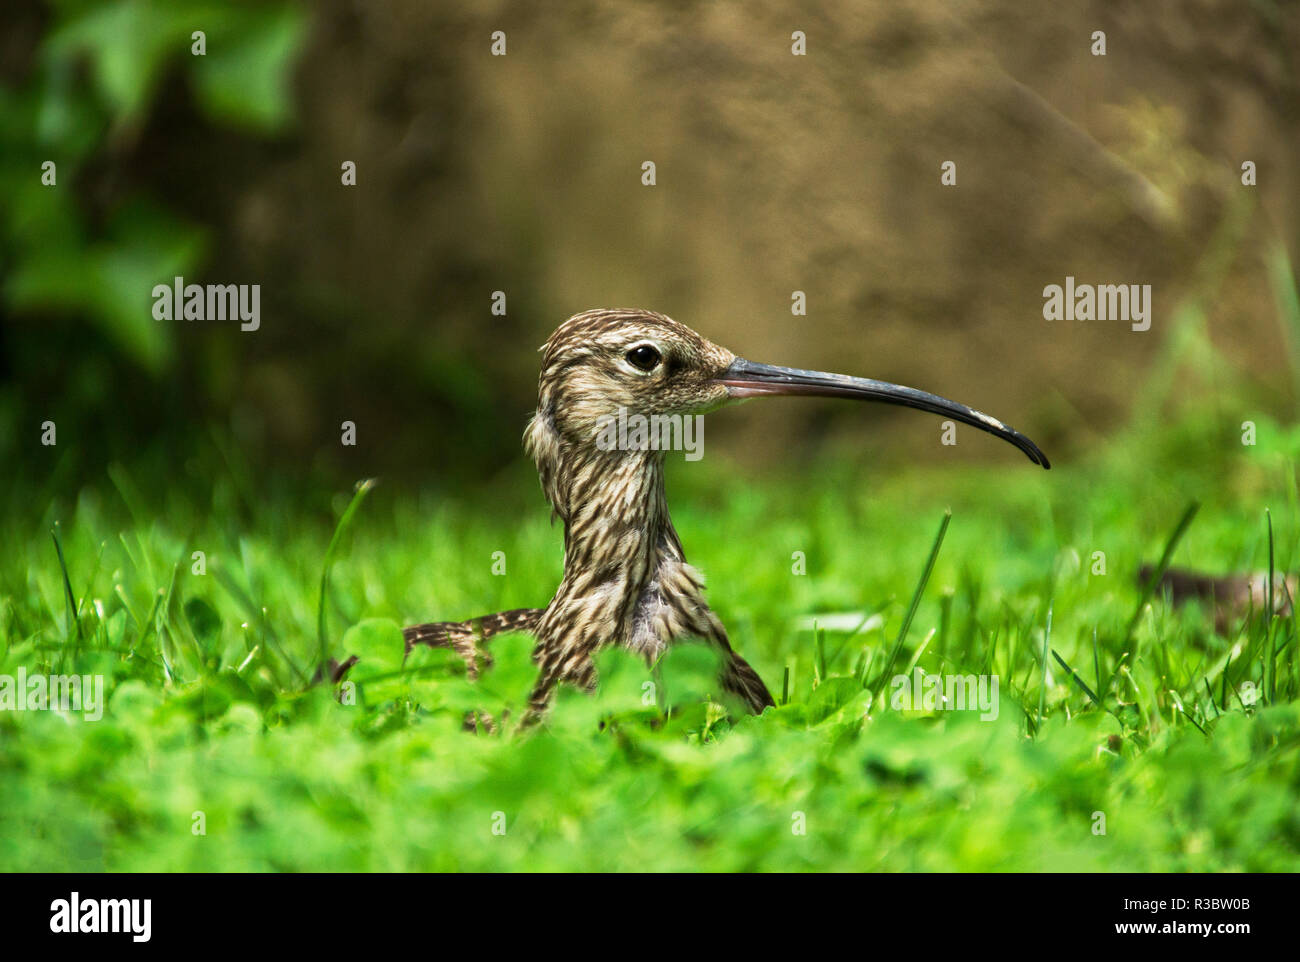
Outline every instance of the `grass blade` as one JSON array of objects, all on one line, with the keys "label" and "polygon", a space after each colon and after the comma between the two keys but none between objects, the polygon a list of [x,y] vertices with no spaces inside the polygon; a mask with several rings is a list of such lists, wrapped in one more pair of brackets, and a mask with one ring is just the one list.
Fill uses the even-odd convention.
[{"label": "grass blade", "polygon": [[1093,690],[1088,687],[1081,677],[1059,654],[1054,648],[1051,652],[1058,663],[1064,668],[1079,687],[1092,701],[1098,707],[1104,710],[1104,706],[1099,697]]},{"label": "grass blade", "polygon": [[1097,691],[1104,696],[1109,687],[1109,680],[1106,686],[1102,684],[1098,644],[1098,633],[1095,625],[1092,636],[1092,642],[1094,661],[1094,674]]},{"label": "grass blade", "polygon": [[365,479],[357,485],[353,497],[339,520],[327,549],[321,577],[318,608],[318,638],[320,658],[318,669],[326,673],[329,659],[328,641],[325,628],[325,599],[328,588],[329,575],[337,548],[364,498],[375,484],[375,479]]},{"label": "grass blade", "polygon": [[924,653],[936,635],[936,629],[931,629],[910,660],[903,674],[910,677]]},{"label": "grass blade", "polygon": [[78,642],[83,641],[81,625],[78,615],[78,607],[71,584],[67,566],[59,535],[59,526],[57,521],[51,531],[51,535],[55,546],[68,605],[69,618],[75,631]]},{"label": "grass blade", "polygon": [[1210,703],[1215,710],[1216,718],[1221,716],[1221,712],[1215,700],[1213,691],[1210,685],[1208,677],[1203,679]]},{"label": "grass blade", "polygon": [[951,519],[951,510],[945,512],[921,576],[913,595],[902,625],[879,680],[878,686],[874,693],[877,697],[888,682],[892,670],[895,664],[931,574]]},{"label": "grass blade", "polygon": [[1274,615],[1275,611],[1274,596],[1275,563],[1274,546],[1274,536],[1270,510],[1265,508],[1268,531],[1269,564],[1266,592],[1267,613],[1266,618],[1265,643],[1264,685],[1267,700],[1270,705],[1275,703],[1276,673],[1276,662],[1274,644]]},{"label": "grass blade", "polygon": [[1199,502],[1193,501],[1188,505],[1166,544],[1159,563],[1143,588],[1139,602],[1126,628],[1121,645],[1127,645],[1146,605],[1159,582],[1168,568],[1174,552],[1199,509]]},{"label": "grass blade", "polygon": [[1049,604],[1043,645],[1040,659],[1042,667],[1040,678],[1040,692],[1035,731],[1035,735],[1041,727],[1045,706],[1046,680],[1048,669],[1047,653],[1049,648],[1053,614],[1053,606]]},{"label": "grass blade", "polygon": [[825,631],[814,622],[813,632],[814,638],[814,688],[825,680],[827,673],[825,649]]}]

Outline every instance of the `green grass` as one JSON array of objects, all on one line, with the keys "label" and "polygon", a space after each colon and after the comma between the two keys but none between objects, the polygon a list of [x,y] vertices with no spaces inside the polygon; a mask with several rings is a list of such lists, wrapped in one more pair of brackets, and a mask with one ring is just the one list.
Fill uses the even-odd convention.
[{"label": "green grass", "polygon": [[[534,675],[524,635],[495,641],[496,667],[473,685],[454,656],[423,649],[403,664],[399,625],[546,603],[560,575],[561,543],[528,467],[466,496],[377,484],[365,497],[256,486],[245,469],[195,469],[157,495],[124,467],[74,494],[10,490],[0,507],[6,547],[0,559],[0,673],[102,673],[108,705],[100,721],[52,712],[0,711],[0,870],[668,870],[1300,870],[1300,652],[1293,618],[1247,617],[1221,638],[1208,611],[1173,608],[1135,580],[1140,563],[1165,560],[1214,571],[1292,569],[1300,524],[1292,453],[1175,423],[1044,472],[1010,458],[997,466],[892,470],[845,462],[788,465],[786,476],[759,482],[717,460],[669,467],[670,500],[689,558],[709,576],[711,603],[782,704],[762,717],[732,719],[716,704],[708,652],[684,646],[653,671],[613,651],[602,656],[600,695],[564,694],[545,729],[528,735],[463,733],[468,709],[516,719]],[[998,716],[893,708],[889,679],[917,667],[926,672],[997,675]],[[310,680],[324,654],[360,654],[347,704]],[[794,551],[805,553],[807,574],[792,574]],[[505,552],[506,575],[491,573],[495,551]],[[1106,575],[1092,574],[1095,551],[1105,551]],[[194,551],[206,552],[206,574],[194,574]]]}]

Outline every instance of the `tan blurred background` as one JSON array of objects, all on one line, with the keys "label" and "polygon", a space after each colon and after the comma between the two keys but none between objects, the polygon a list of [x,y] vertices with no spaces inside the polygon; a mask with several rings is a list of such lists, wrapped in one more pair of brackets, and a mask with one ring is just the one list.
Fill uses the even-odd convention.
[{"label": "tan blurred background", "polygon": [[[1227,363],[1250,373],[1280,412],[1293,404],[1268,254],[1300,243],[1300,17],[1293,2],[902,2],[430,3],[425,0],[317,3],[293,74],[294,120],[273,138],[214,129],[188,111],[185,90],[167,92],[131,148],[114,189],[145,183],[215,232],[201,280],[263,283],[263,330],[253,339],[220,330],[182,331],[181,351],[195,415],[230,420],[240,438],[308,465],[338,466],[337,422],[358,422],[367,472],[487,470],[519,457],[518,438],[535,397],[536,347],[568,314],[601,305],[662,310],[751,359],[881,377],[936,391],[996,414],[1035,437],[1059,459],[1081,453],[1125,419],[1139,384],[1188,297],[1204,300],[1212,338]],[[751,406],[710,422],[709,442],[746,457],[851,438],[916,459],[1008,457],[993,443],[940,448],[934,420],[913,413],[849,411],[820,401]],[[1153,325],[1143,334],[1118,321],[1044,321],[1042,288],[1069,275],[1084,283],[1152,284]],[[357,162],[357,187],[339,185],[342,161]],[[807,292],[808,316],[791,316],[792,291]],[[491,316],[492,291],[508,294],[508,316]],[[506,31],[507,56],[490,56],[492,31]],[[1242,187],[1240,165],[1255,161],[1259,186]],[[940,185],[941,163],[956,162],[957,187]],[[641,185],[641,163],[657,164],[657,186]],[[794,30],[807,34],[807,56],[791,55]],[[1107,56],[1092,56],[1094,30],[1106,32]]]}]

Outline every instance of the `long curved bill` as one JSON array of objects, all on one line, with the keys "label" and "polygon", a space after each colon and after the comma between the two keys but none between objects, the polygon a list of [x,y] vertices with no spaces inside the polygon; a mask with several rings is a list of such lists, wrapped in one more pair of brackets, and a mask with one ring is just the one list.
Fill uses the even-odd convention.
[{"label": "long curved bill", "polygon": [[715,381],[725,386],[732,399],[774,395],[837,397],[888,403],[923,410],[962,422],[994,435],[1019,448],[1034,463],[1050,469],[1049,460],[1032,440],[997,419],[959,403],[917,389],[872,379],[769,365],[736,358],[734,362],[716,377]]}]

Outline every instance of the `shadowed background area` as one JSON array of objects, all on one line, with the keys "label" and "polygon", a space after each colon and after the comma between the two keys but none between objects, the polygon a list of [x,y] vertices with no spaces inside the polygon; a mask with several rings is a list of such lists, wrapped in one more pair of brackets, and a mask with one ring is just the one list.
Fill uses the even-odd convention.
[{"label": "shadowed background area", "polygon": [[[1014,2],[573,4],[545,12],[526,4],[116,2],[7,5],[0,17],[0,244],[4,312],[0,423],[7,474],[78,476],[150,448],[177,459],[212,441],[257,467],[344,480],[372,474],[462,482],[522,461],[518,438],[535,401],[538,345],[570,313],[605,305],[664,311],[749,359],[897,380],[966,402],[1016,425],[1063,463],[1123,425],[1180,328],[1194,328],[1213,349],[1213,363],[1167,366],[1161,403],[1211,405],[1214,432],[1232,434],[1245,416],[1286,417],[1296,400],[1293,266],[1300,234],[1300,21],[1292,3],[1090,3],[1032,11]],[[834,445],[863,457],[1015,460],[1018,455],[970,431],[945,448],[934,417],[807,400],[753,405],[709,421],[708,443],[742,460],[812,457]],[[190,283],[261,284],[261,330],[244,334],[231,322],[154,321],[150,289],[179,273]],[[1044,321],[1043,288],[1070,275],[1082,283],[1152,285],[1152,329],[1136,334],[1122,321]],[[58,449],[38,446],[44,420],[58,424]],[[357,424],[357,446],[338,443],[343,420]],[[1242,186],[1242,162],[1257,164],[1258,187]],[[807,316],[791,314],[792,291],[806,292]],[[494,30],[505,31],[507,56],[490,55]],[[939,183],[944,161],[956,163],[956,187]],[[57,162],[57,185],[41,184],[44,161]],[[342,162],[356,163],[356,186],[341,184]],[[792,56],[792,32],[806,34],[807,55]],[[205,31],[206,55],[191,54],[193,30]],[[656,185],[642,185],[642,162],[656,164]],[[491,313],[493,291],[507,295],[504,317]],[[1092,55],[1097,30],[1106,32],[1106,56]]]}]

